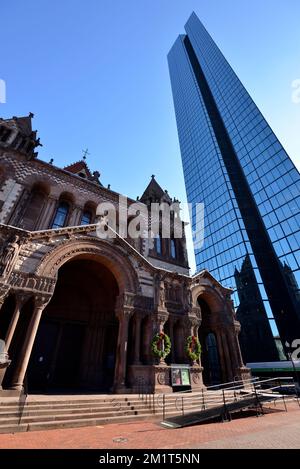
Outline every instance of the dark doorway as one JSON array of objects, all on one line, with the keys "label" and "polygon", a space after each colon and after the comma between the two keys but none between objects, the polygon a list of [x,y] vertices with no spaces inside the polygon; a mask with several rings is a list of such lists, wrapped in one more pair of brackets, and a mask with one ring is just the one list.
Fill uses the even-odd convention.
[{"label": "dark doorway", "polygon": [[215,334],[209,333],[206,338],[205,343],[204,362],[205,360],[204,373],[204,381],[211,385],[215,385],[221,383],[221,373],[219,359],[217,344]]},{"label": "dark doorway", "polygon": [[55,349],[59,335],[59,323],[41,322],[38,334],[35,341],[31,356],[30,363],[27,374],[27,378],[30,385],[29,391],[35,390],[36,391],[46,391],[50,382],[50,376]]},{"label": "dark doorway", "polygon": [[210,308],[206,301],[200,297],[198,299],[198,303],[201,309],[202,321],[199,331],[199,340],[201,344],[201,361],[203,368],[203,381],[206,386],[210,386],[220,384],[222,381],[218,347],[216,337],[214,331],[215,329],[213,316]]},{"label": "dark doorway", "polygon": [[59,271],[57,285],[52,299],[44,311],[31,356],[27,374],[27,379],[29,392],[105,392],[110,390],[113,385],[118,332],[118,323],[115,313],[115,302],[118,291],[117,283],[112,273],[103,265],[91,259],[80,259],[67,262]]},{"label": "dark doorway", "polygon": [[80,360],[82,351],[85,327],[77,324],[64,324],[61,331],[58,350],[53,375],[52,385],[56,387],[74,387],[78,385],[80,366]]}]

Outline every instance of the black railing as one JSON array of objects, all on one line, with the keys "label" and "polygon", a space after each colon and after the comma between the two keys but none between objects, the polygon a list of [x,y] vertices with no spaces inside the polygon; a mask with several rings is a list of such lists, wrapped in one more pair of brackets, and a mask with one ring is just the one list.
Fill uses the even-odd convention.
[{"label": "black railing", "polygon": [[210,386],[198,392],[182,391],[179,396],[172,393],[168,394],[153,394],[142,378],[139,382],[139,396],[151,410],[155,414],[161,414],[164,421],[169,416],[181,415],[183,416],[189,413],[204,411],[217,406],[223,406],[222,421],[231,420],[231,415],[229,410],[230,404],[236,403],[238,408],[238,402],[252,397],[256,409],[257,417],[264,414],[262,402],[276,402],[281,399],[287,412],[287,399],[296,399],[300,407],[299,398],[297,392],[296,385],[292,377],[279,377],[262,380],[258,378],[252,378],[248,380],[242,380]]}]

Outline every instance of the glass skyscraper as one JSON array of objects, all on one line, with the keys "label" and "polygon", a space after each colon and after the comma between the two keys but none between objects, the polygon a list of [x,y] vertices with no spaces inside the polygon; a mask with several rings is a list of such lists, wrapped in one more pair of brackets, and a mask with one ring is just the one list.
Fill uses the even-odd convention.
[{"label": "glass skyscraper", "polygon": [[[201,202],[205,204],[205,235],[203,248],[195,250],[197,270],[207,269],[226,286],[233,288],[237,315],[242,325],[240,340],[245,361],[273,360],[280,358],[280,344],[273,339],[279,334],[283,348],[287,351],[294,339],[300,338],[300,175],[279,141],[241,82],[194,12],[185,25],[186,34],[178,37],[168,55],[168,60],[182,159],[188,202],[195,204]],[[192,226],[196,228],[195,212],[192,218]]]}]

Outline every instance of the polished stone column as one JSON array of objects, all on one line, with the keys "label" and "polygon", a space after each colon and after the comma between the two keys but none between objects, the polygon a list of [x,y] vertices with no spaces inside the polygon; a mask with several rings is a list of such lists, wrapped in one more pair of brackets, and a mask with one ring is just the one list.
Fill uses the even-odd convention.
[{"label": "polished stone column", "polygon": [[140,350],[141,330],[141,325],[142,317],[138,314],[136,314],[135,317],[135,332],[134,351],[134,365],[139,365],[141,364],[140,357]]},{"label": "polished stone column", "polygon": [[223,382],[226,382],[227,378],[226,365],[226,360],[224,354],[224,348],[222,343],[222,339],[220,331],[219,331],[215,333],[216,337],[218,350],[221,363],[221,367],[222,377]]},{"label": "polished stone column", "polygon": [[240,367],[244,367],[245,366],[243,360],[239,341],[238,336],[240,332],[241,326],[239,322],[237,321],[235,321],[235,327],[233,333],[236,346],[236,350],[238,363]]},{"label": "polished stone column", "polygon": [[233,372],[232,363],[231,364],[232,360],[229,350],[230,348],[230,344],[228,344],[228,339],[226,334],[225,333],[221,333],[222,341],[224,352],[224,358],[226,363],[227,375],[227,382],[232,381],[234,376]]},{"label": "polished stone column", "polygon": [[242,366],[242,360],[240,350],[236,333],[234,330],[229,330],[227,333],[228,338],[231,345],[230,350],[234,366],[235,373]]},{"label": "polished stone column", "polygon": [[9,349],[15,330],[19,319],[21,306],[21,299],[18,297],[16,297],[16,302],[13,314],[9,325],[8,328],[5,339],[5,348],[8,353]]},{"label": "polished stone column", "polygon": [[148,316],[147,320],[143,321],[143,336],[144,352],[143,354],[146,361],[146,365],[147,363],[148,365],[152,363],[151,344],[152,334],[152,324],[150,320],[150,317]]},{"label": "polished stone column", "polygon": [[169,317],[169,328],[170,332],[171,348],[170,357],[171,363],[174,363],[175,361],[175,354],[174,331],[174,321],[172,317]]},{"label": "polished stone column", "polygon": [[117,360],[115,374],[115,381],[114,385],[115,391],[119,392],[126,391],[126,368],[127,362],[128,340],[128,331],[129,321],[132,314],[133,313],[132,308],[124,307],[123,310],[117,310],[116,314],[119,320],[118,344],[117,349]]},{"label": "polished stone column", "polygon": [[50,297],[40,296],[35,298],[34,308],[33,311],[28,328],[27,329],[21,352],[18,358],[18,362],[15,369],[12,381],[11,389],[14,389],[22,391],[23,387],[23,383],[32,350],[40,321],[43,311],[50,299]]}]

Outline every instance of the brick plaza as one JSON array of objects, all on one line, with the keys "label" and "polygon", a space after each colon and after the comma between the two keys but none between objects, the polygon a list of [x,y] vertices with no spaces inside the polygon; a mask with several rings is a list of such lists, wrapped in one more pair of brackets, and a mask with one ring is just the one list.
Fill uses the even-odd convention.
[{"label": "brick plaza", "polygon": [[253,416],[235,419],[230,422],[220,423],[211,423],[180,429],[165,429],[155,422],[139,422],[123,424],[109,424],[103,426],[53,430],[0,435],[0,449],[9,448],[71,449],[177,449],[220,448],[253,448],[287,449],[300,448],[300,409],[297,404],[289,403],[287,413],[281,404],[277,405],[275,409],[261,417]]}]

